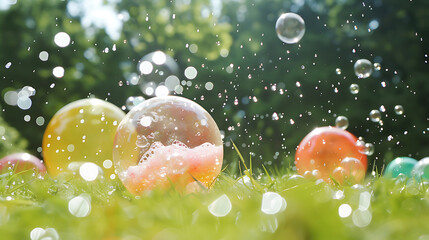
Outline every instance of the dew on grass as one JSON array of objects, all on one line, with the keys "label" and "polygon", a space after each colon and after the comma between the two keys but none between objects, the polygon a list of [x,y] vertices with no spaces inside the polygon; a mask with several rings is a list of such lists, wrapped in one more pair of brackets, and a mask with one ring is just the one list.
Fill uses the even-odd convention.
[{"label": "dew on grass", "polygon": [[75,197],[70,200],[68,204],[68,209],[71,214],[76,217],[81,218],[88,216],[91,211],[91,200],[89,195],[87,194],[82,194],[80,195]]},{"label": "dew on grass", "polygon": [[338,209],[338,213],[341,218],[345,218],[350,216],[352,212],[352,209],[350,205],[348,204],[343,204],[341,205],[340,205]]},{"label": "dew on grass", "polygon": [[369,114],[370,120],[373,122],[379,122],[381,119],[381,114],[379,110],[373,109],[375,110],[371,110]]},{"label": "dew on grass", "polygon": [[263,194],[262,198],[261,211],[266,214],[272,215],[277,213],[286,209],[287,205],[286,200],[281,196],[277,193],[273,192],[267,192]]},{"label": "dew on grass", "polygon": [[250,178],[246,175],[244,175],[244,176],[239,179],[238,178],[238,183],[243,184],[241,185],[245,185],[249,187],[252,187],[253,185]]},{"label": "dew on grass", "polygon": [[226,194],[224,194],[218,198],[211,203],[208,207],[208,211],[213,215],[217,217],[223,217],[229,214],[232,208],[232,205],[230,200]]},{"label": "dew on grass", "polygon": [[54,38],[54,41],[57,46],[62,48],[67,47],[70,43],[71,40],[69,35],[67,33],[63,32],[60,32],[56,34]]},{"label": "dew on grass", "polygon": [[350,85],[349,89],[350,93],[356,95],[354,94],[358,94],[360,89],[359,90],[359,85],[355,83],[354,83]]},{"label": "dew on grass", "polygon": [[358,209],[353,212],[352,217],[353,224],[358,227],[361,228],[368,226],[371,222],[372,218],[372,213],[368,210],[362,210]]},{"label": "dew on grass", "polygon": [[394,108],[395,113],[398,115],[402,115],[404,113],[404,109],[402,105],[396,105]]},{"label": "dew on grass", "polygon": [[297,14],[288,12],[290,13],[283,13],[278,19],[275,27],[277,34],[278,38],[285,43],[290,44],[294,44],[300,41],[304,35],[305,31],[305,23],[301,16]]},{"label": "dew on grass", "polygon": [[342,72],[340,68],[336,68],[335,72],[336,72],[337,75],[341,75]]},{"label": "dew on grass", "polygon": [[59,235],[55,229],[53,228],[48,228],[44,229],[39,227],[35,228],[30,232],[30,239],[33,240],[58,240],[60,239]]},{"label": "dew on grass", "polygon": [[371,194],[367,191],[363,191],[365,192],[360,193],[359,204],[359,210],[364,211],[369,209],[371,202]]},{"label": "dew on grass", "polygon": [[100,172],[100,167],[97,165],[91,162],[84,162],[79,168],[79,173],[82,178],[86,181],[93,181],[100,175],[98,174],[102,174],[102,172]]},{"label": "dew on grass", "polygon": [[360,59],[356,61],[354,65],[354,69],[355,73],[358,78],[366,78],[370,77],[373,71],[373,66],[371,62],[369,60],[365,59]]},{"label": "dew on grass", "polygon": [[348,128],[349,124],[348,118],[344,116],[338,116],[335,121],[335,126],[338,128],[344,129],[344,130]]},{"label": "dew on grass", "polygon": [[141,96],[131,96],[126,99],[126,103],[125,105],[128,110],[130,110],[137,105],[141,103],[145,100],[145,98]]}]

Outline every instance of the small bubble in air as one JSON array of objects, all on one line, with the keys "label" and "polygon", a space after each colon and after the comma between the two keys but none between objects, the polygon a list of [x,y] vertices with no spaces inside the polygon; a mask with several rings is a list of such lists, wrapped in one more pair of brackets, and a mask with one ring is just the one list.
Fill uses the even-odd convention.
[{"label": "small bubble in air", "polygon": [[404,109],[402,105],[396,105],[394,108],[395,113],[398,115],[402,115],[404,113]]},{"label": "small bubble in air", "polygon": [[336,72],[337,75],[341,75],[341,73],[342,73],[340,68],[336,68],[335,72]]},{"label": "small bubble in air", "polygon": [[350,85],[349,89],[351,94],[355,94],[354,95],[359,93],[359,85],[355,83],[354,83]]},{"label": "small bubble in air", "polygon": [[68,46],[69,45],[71,40],[69,35],[67,33],[63,32],[60,32],[56,34],[54,38],[54,41],[56,45],[63,48]]},{"label": "small bubble in air", "polygon": [[356,61],[354,65],[354,69],[355,73],[358,78],[367,78],[372,75],[373,70],[373,66],[371,62],[369,60],[365,59],[360,59]]},{"label": "small bubble in air", "polygon": [[335,121],[335,126],[338,128],[344,129],[344,130],[348,128],[349,124],[348,118],[344,116],[338,116]]},{"label": "small bubble in air", "polygon": [[278,19],[275,27],[277,34],[278,38],[285,43],[289,44],[293,44],[299,42],[302,38],[304,36],[305,30],[305,23],[301,16],[297,14],[293,13],[283,13]]},{"label": "small bubble in air", "polygon": [[130,110],[134,107],[143,102],[144,100],[145,102],[145,98],[141,96],[131,96],[127,98],[126,103],[126,105],[125,103],[127,109]]},{"label": "small bubble in air", "polygon": [[379,122],[381,119],[381,114],[378,110],[374,109],[375,110],[371,110],[369,114],[370,120],[373,122]]},{"label": "small bubble in air", "polygon": [[380,71],[381,70],[381,66],[380,63],[374,63],[374,68],[376,71]]}]

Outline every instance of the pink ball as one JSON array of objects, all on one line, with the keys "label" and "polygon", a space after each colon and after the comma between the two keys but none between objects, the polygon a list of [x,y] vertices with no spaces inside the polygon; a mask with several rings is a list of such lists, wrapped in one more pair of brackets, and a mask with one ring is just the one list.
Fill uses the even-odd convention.
[{"label": "pink ball", "polygon": [[30,154],[26,153],[15,153],[6,156],[1,159],[0,160],[0,173],[3,173],[9,171],[13,171],[17,173],[32,169],[36,172],[42,174],[40,175],[45,175],[46,173],[46,169],[44,165],[40,159]]}]

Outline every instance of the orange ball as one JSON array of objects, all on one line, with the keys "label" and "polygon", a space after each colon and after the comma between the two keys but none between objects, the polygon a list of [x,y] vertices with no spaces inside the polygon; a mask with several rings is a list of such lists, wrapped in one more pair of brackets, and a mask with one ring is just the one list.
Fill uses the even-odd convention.
[{"label": "orange ball", "polygon": [[[361,181],[367,169],[367,156],[363,152],[363,147],[356,144],[357,138],[348,131],[334,127],[319,127],[310,132],[300,143],[296,152],[295,159],[295,165],[299,174],[304,175],[307,171],[311,172],[317,169],[320,174],[319,177],[330,183],[332,179],[342,175],[342,178],[347,177],[352,181],[357,182]],[[362,164],[356,164],[357,167],[352,170],[346,168],[350,168],[350,166],[342,164],[342,161],[347,158],[353,158],[358,160]],[[340,175],[338,173],[338,166],[344,169]],[[342,183],[342,179],[338,182]]]}]

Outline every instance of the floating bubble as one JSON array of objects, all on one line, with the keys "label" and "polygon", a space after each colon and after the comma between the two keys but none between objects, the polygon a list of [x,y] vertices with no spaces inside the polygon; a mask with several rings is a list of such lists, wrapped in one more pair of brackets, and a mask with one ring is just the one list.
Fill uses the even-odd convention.
[{"label": "floating bubble", "polygon": [[373,70],[373,66],[371,62],[369,60],[365,59],[360,59],[356,61],[354,65],[354,69],[355,73],[358,78],[367,78],[372,75]]},{"label": "floating bubble", "polygon": [[62,78],[64,75],[65,71],[63,67],[59,66],[58,66],[54,68],[52,72],[54,76],[58,78]]},{"label": "floating bubble", "polygon": [[56,45],[63,48],[68,46],[69,45],[71,40],[69,35],[67,33],[63,32],[60,32],[56,34],[54,38],[54,41]]},{"label": "floating bubble", "polygon": [[404,113],[404,109],[402,105],[396,105],[394,108],[395,113],[398,115],[402,115]]},{"label": "floating bubble", "polygon": [[205,89],[209,91],[213,90],[214,84],[211,82],[207,82],[205,85]]},{"label": "floating bubble", "polygon": [[156,87],[155,92],[155,96],[158,97],[163,97],[168,96],[169,92],[169,90],[166,86],[162,85],[160,85]]},{"label": "floating bubble", "polygon": [[351,94],[358,94],[360,89],[359,90],[359,85],[355,83],[354,83],[350,85],[349,89]]},{"label": "floating bubble", "polygon": [[15,173],[23,172],[29,170],[31,170],[41,174],[41,175],[45,175],[46,173],[46,169],[44,165],[40,159],[30,154],[26,153],[15,153],[6,156],[0,159],[0,173],[3,173],[8,171],[12,171]]},{"label": "floating bubble", "polygon": [[126,103],[125,105],[128,110],[130,110],[137,105],[143,102],[144,100],[145,102],[145,98],[141,96],[131,96],[127,98]]},{"label": "floating bubble", "polygon": [[23,110],[27,110],[31,108],[32,104],[32,100],[28,97],[26,96],[22,96],[24,97],[19,97],[16,104],[19,108]]},{"label": "floating bubble", "polygon": [[68,204],[68,209],[71,214],[76,217],[81,218],[88,216],[91,210],[91,201],[89,196],[85,194],[83,194],[78,196],[71,199]]},{"label": "floating bubble", "polygon": [[115,138],[113,153],[113,161],[118,172],[118,176],[130,192],[136,194],[156,188],[168,188],[171,182],[178,188],[182,188],[196,179],[205,186],[209,187],[220,172],[223,159],[223,146],[220,132],[214,120],[201,106],[190,100],[180,97],[169,96],[165,97],[157,97],[147,100],[133,108],[120,123]]},{"label": "floating bubble", "polygon": [[[60,109],[53,117],[50,121],[45,131],[42,144],[45,163],[48,171],[54,177],[62,172],[67,171],[69,164],[73,162],[92,162],[101,167],[103,161],[112,157],[112,149],[114,137],[118,124],[125,115],[122,110],[110,103],[99,99],[91,98],[76,101],[69,104]],[[113,173],[113,168],[105,171],[106,178]]]},{"label": "floating bubble", "polygon": [[320,172],[322,179],[328,182],[331,182],[331,175],[336,168],[340,166],[341,161],[347,157],[358,159],[363,164],[365,171],[367,167],[367,156],[361,153],[362,147],[356,145],[357,138],[346,130],[334,127],[320,127],[315,129],[306,136],[304,138],[299,145],[295,155],[295,162],[298,174],[305,175],[306,171],[312,171],[316,169]]},{"label": "floating bubble", "polygon": [[374,63],[374,68],[376,71],[380,71],[381,70],[381,66],[380,63]]},{"label": "floating bubble", "polygon": [[341,75],[342,71],[340,68],[336,68],[335,72],[336,72],[337,75]]},{"label": "floating bubble", "polygon": [[335,126],[339,128],[344,129],[344,130],[348,128],[349,124],[348,118],[344,116],[338,116],[335,121]]},{"label": "floating bubble", "polygon": [[365,143],[363,151],[363,153],[368,156],[374,155],[373,154],[375,150],[374,145],[371,143]]},{"label": "floating bubble", "polygon": [[273,192],[267,192],[263,194],[262,198],[261,211],[266,214],[275,214],[285,209],[286,209],[287,205],[286,200],[281,196],[277,193]]},{"label": "floating bubble", "polygon": [[45,51],[41,51],[39,54],[39,59],[42,61],[47,61],[49,57],[49,53]]},{"label": "floating bubble", "polygon": [[195,67],[189,66],[191,67],[187,67],[184,72],[185,77],[191,80],[192,80],[193,78],[194,80],[197,75],[197,71]]},{"label": "floating bubble", "polygon": [[289,44],[293,44],[299,42],[302,38],[304,36],[305,30],[305,23],[301,16],[297,14],[293,13],[283,13],[278,19],[275,26],[278,38],[285,43]]},{"label": "floating bubble", "polygon": [[412,170],[412,176],[418,181],[429,181],[429,157],[425,157],[416,163]]},{"label": "floating bubble", "polygon": [[[138,69],[141,75],[140,82],[140,87],[143,93],[148,96],[155,94],[155,90],[158,86],[163,85],[167,85],[165,82],[170,76],[177,76],[179,72],[179,68],[177,63],[173,58],[161,51],[156,51],[150,53],[146,55],[139,61],[138,65]],[[168,86],[169,90],[173,90],[178,84],[170,87],[170,83]]]},{"label": "floating bubble", "polygon": [[227,195],[224,194],[218,198],[214,201],[208,206],[208,211],[213,215],[217,217],[223,217],[227,215],[228,215],[232,208],[232,205],[230,200]]},{"label": "floating bubble", "polygon": [[7,62],[9,63],[6,63],[5,68],[8,69],[11,67],[12,63],[11,62]]},{"label": "floating bubble", "polygon": [[369,114],[370,120],[373,122],[379,122],[381,119],[381,112],[380,114],[379,110],[373,109],[375,110],[371,110]]},{"label": "floating bubble", "polygon": [[409,157],[397,157],[386,166],[384,174],[386,177],[395,178],[399,176],[401,174],[409,178],[413,177],[412,176],[412,171],[414,167],[417,163],[417,160],[414,159]]}]

